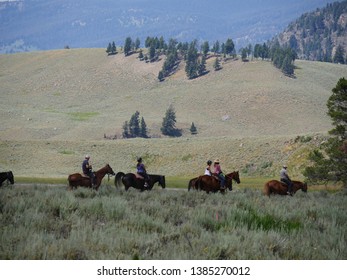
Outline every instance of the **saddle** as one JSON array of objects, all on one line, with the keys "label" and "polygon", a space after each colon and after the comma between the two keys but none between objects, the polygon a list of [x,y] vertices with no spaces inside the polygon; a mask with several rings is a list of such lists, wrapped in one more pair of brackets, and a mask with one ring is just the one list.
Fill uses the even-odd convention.
[{"label": "saddle", "polygon": [[137,173],[135,173],[135,175],[136,179],[140,179],[144,180],[145,178]]}]

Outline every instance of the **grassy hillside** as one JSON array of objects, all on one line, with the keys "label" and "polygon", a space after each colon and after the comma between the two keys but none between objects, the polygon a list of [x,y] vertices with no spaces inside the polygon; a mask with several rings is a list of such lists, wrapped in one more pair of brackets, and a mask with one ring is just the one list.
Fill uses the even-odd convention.
[{"label": "grassy hillside", "polygon": [[[171,175],[187,175],[199,173],[208,158],[220,157],[225,170],[240,169],[247,177],[253,174],[271,176],[278,173],[278,168],[284,161],[292,165],[294,171],[299,175],[306,155],[312,146],[319,145],[324,133],[330,129],[330,121],[326,114],[326,101],[339,78],[347,75],[346,66],[303,61],[296,61],[296,79],[285,77],[267,61],[252,61],[245,64],[239,60],[224,62],[222,71],[214,72],[212,68],[212,59],[208,60],[209,74],[194,80],[187,80],[182,64],[181,70],[162,83],[158,83],[157,76],[164,59],[156,63],[139,62],[135,55],[125,58],[122,53],[108,58],[104,49],[71,49],[0,56],[0,117],[2,122],[0,132],[1,169],[11,169],[23,176],[65,176],[80,169],[80,163],[85,153],[91,153],[95,168],[101,167],[108,161],[116,171],[133,169],[136,156],[142,155],[151,171]],[[103,135],[121,135],[122,125],[137,109],[144,118],[149,129],[149,135],[159,137],[161,123],[167,109],[172,104],[176,111],[177,127],[183,130],[183,137],[175,139],[162,137],[158,139],[104,140]],[[194,136],[190,135],[189,130],[192,121],[197,126],[198,134]],[[310,135],[311,141],[294,141],[298,135]]]}]

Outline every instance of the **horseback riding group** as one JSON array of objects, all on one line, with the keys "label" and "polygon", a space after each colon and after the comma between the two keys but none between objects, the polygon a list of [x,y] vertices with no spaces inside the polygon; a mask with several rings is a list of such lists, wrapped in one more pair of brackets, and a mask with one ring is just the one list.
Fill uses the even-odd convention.
[{"label": "horseback riding group", "polygon": [[82,163],[82,173],[75,173],[68,176],[69,187],[70,189],[78,186],[82,186],[92,188],[98,190],[103,179],[106,174],[113,176],[115,176],[115,184],[117,188],[122,184],[124,185],[126,190],[127,190],[131,187],[142,190],[151,190],[154,184],[157,183],[165,189],[165,176],[161,175],[156,175],[148,174],[144,165],[142,161],[142,158],[138,158],[137,163],[137,173],[129,173],[125,174],[122,172],[115,173],[112,169],[109,164],[94,173],[92,169],[92,165],[90,162],[90,156],[86,155]]},{"label": "horseback riding group", "polygon": [[[105,175],[115,176],[115,183],[116,187],[124,185],[126,190],[132,187],[142,191],[147,190],[151,190],[156,183],[165,189],[165,176],[159,175],[148,174],[141,157],[137,159],[136,169],[136,173],[128,173],[118,172],[116,175],[108,163],[102,168],[93,173],[91,162],[89,162],[90,156],[86,155],[82,163],[82,173],[75,173],[68,176],[69,188],[74,188],[81,186],[92,188],[98,190]],[[233,191],[233,186],[232,184],[234,180],[238,185],[240,183],[239,170],[226,174],[222,171],[219,159],[213,161],[213,171],[212,168],[212,161],[208,159],[204,175],[191,179],[188,184],[188,189],[202,190],[206,192],[218,192],[225,193],[226,190]],[[298,181],[292,181],[289,176],[287,170],[287,166],[283,165],[280,174],[280,180],[271,180],[265,183],[263,193],[268,196],[271,194],[289,195],[291,196],[300,189],[304,192],[307,192],[307,183]],[[0,187],[5,180],[14,185],[14,177],[12,171],[0,172]]]}]

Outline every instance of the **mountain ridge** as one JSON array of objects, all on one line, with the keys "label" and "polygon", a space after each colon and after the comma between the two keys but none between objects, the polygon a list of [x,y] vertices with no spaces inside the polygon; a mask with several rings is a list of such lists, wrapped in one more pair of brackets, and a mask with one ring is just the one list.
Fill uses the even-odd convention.
[{"label": "mountain ridge", "polygon": [[277,33],[283,30],[288,23],[301,14],[330,2],[326,0],[302,1],[295,0],[290,2],[269,0],[264,1],[252,0],[232,4],[227,0],[207,1],[181,1],[165,2],[154,0],[144,2],[139,0],[121,1],[114,2],[106,0],[96,1],[81,1],[53,0],[43,1],[21,0],[23,1],[0,2],[0,40],[1,52],[8,52],[57,49],[69,46],[73,48],[90,47],[106,47],[109,41],[114,41],[119,45],[123,45],[126,36],[139,37],[143,43],[146,36],[164,36],[167,40],[172,37],[182,41],[190,41],[194,39],[211,41],[224,40],[229,37],[233,39],[238,47],[252,43],[269,40]]}]

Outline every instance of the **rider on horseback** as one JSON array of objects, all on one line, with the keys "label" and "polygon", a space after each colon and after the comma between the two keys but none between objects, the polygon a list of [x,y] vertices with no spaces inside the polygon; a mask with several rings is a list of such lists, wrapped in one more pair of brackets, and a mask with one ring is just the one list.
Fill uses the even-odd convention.
[{"label": "rider on horseback", "polygon": [[219,162],[219,159],[215,159],[217,160],[214,160],[214,172],[213,174],[217,176],[220,181],[220,185],[222,190],[226,189],[225,188],[225,176],[221,169]]},{"label": "rider on horseback", "polygon": [[204,175],[212,176],[210,175],[212,175],[211,170],[211,166],[212,162],[213,161],[209,160],[207,162],[207,167],[206,167]]},{"label": "rider on horseback", "polygon": [[82,168],[83,174],[91,179],[92,185],[94,185],[96,184],[95,180],[95,176],[93,172],[92,171],[92,166],[89,162],[90,156],[88,155],[86,155],[84,161],[82,163]]},{"label": "rider on horseback", "polygon": [[293,184],[288,174],[287,170],[287,166],[285,165],[283,165],[283,167],[280,172],[280,181],[284,183],[288,186],[287,194],[290,195],[292,195],[293,189]]},{"label": "rider on horseback", "polygon": [[145,182],[144,187],[147,188],[148,188],[149,184],[148,183],[150,179],[148,175],[145,167],[143,163],[142,162],[142,158],[140,158],[142,157],[138,158],[136,167],[137,169],[137,174],[144,178]]}]

